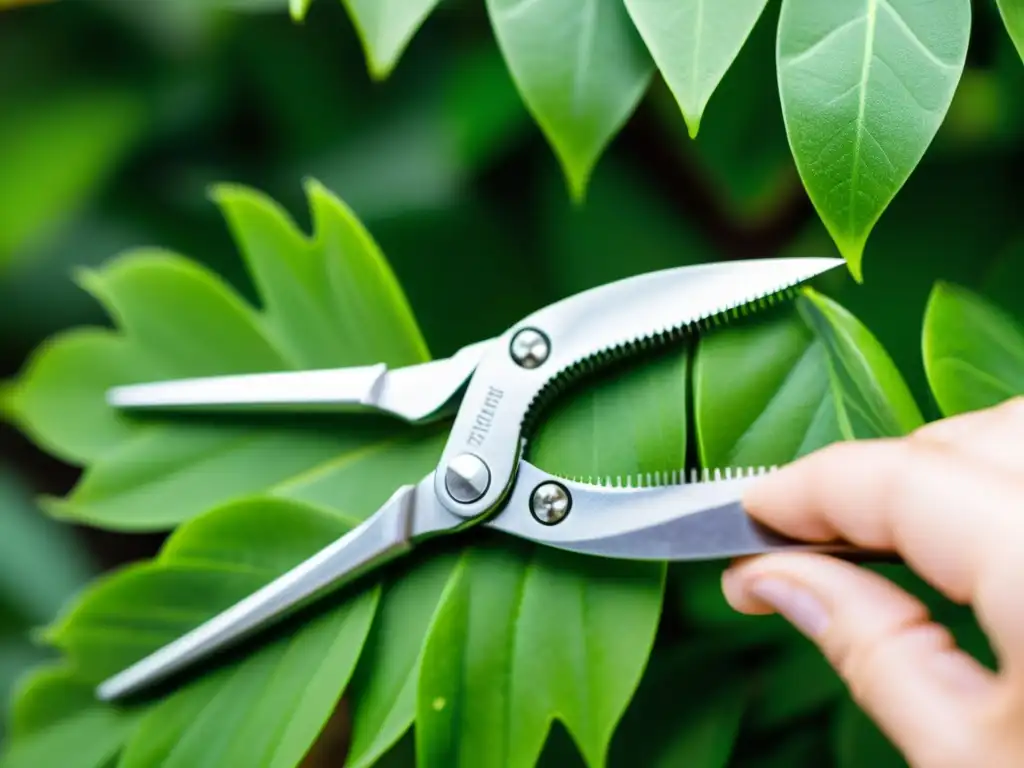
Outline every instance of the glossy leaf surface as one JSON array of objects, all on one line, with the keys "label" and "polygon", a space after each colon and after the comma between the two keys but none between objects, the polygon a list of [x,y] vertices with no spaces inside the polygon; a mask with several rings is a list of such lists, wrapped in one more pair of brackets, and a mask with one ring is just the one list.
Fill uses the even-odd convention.
[{"label": "glossy leaf surface", "polygon": [[949,416],[990,407],[1016,395],[1024,393],[1024,330],[1016,320],[998,306],[972,291],[947,283],[935,285],[928,304],[923,331],[923,348],[926,372],[933,393],[944,415]]},{"label": "glossy leaf surface", "polygon": [[789,140],[801,176],[815,206],[854,275],[860,279],[862,254],[871,230],[923,156],[943,120],[964,67],[971,26],[970,0],[949,0],[923,5],[905,0],[865,0],[861,2],[821,3],[814,0],[784,0],[779,23],[777,57],[779,87]]},{"label": "glossy leaf surface", "polygon": [[626,6],[659,69],[672,91],[683,113],[691,138],[698,134],[702,116],[713,93],[743,45],[765,7],[767,0],[734,0],[726,5],[709,0],[625,0]]},{"label": "glossy leaf surface", "polygon": [[632,113],[646,89],[654,68],[652,61],[621,0],[486,0],[493,30],[513,78],[527,106],[557,154],[573,197],[579,199],[584,196],[593,168],[609,142]]}]

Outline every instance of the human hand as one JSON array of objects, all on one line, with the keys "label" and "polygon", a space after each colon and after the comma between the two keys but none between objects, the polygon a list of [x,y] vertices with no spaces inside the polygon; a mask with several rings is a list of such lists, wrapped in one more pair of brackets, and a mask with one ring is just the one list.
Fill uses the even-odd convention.
[{"label": "human hand", "polygon": [[995,673],[958,648],[950,632],[931,619],[923,603],[878,574],[829,556],[809,553],[777,553],[746,559],[728,568],[722,580],[725,597],[737,611],[754,614],[778,612],[813,640],[846,683],[853,697],[911,764],[919,768],[1021,768],[1024,758],[1024,397],[989,409],[934,422],[905,438],[846,442],[829,446],[772,474],[751,488],[743,502],[751,515],[779,532],[810,542],[840,538],[862,547],[898,553],[912,570],[955,603],[970,604],[1000,663]]}]

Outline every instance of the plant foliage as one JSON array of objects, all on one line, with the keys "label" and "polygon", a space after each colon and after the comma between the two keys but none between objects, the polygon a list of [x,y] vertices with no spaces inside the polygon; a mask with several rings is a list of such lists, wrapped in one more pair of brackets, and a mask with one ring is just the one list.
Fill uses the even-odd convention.
[{"label": "plant foliage", "polygon": [[[771,219],[791,174],[817,218],[788,253],[839,249],[854,280],[823,279],[780,306],[761,308],[635,364],[609,370],[555,402],[529,443],[529,460],[560,476],[634,480],[677,470],[783,464],[834,441],[907,434],[934,416],[963,413],[1024,392],[1024,328],[1008,302],[1024,249],[1006,250],[979,269],[977,255],[1020,233],[1012,206],[986,197],[1000,161],[948,160],[942,140],[1016,131],[1013,112],[984,101],[990,87],[965,81],[977,18],[994,19],[1019,71],[1024,12],[1019,1],[1001,0],[986,18],[968,0],[820,2],[809,0],[466,0],[342,0],[370,80],[382,89],[438,15],[478,6],[494,45],[484,51],[459,49],[440,93],[427,78],[402,84],[400,109],[389,109],[355,89],[336,112],[333,77],[303,46],[327,0],[233,0],[217,7],[289,14],[296,21],[279,58],[266,56],[263,37],[227,50],[249,64],[287,145],[287,162],[315,170],[304,186],[308,233],[276,197],[249,184],[218,184],[211,193],[227,255],[206,259],[177,218],[155,229],[196,249],[132,248],[75,273],[77,287],[97,311],[40,342],[0,393],[5,418],[43,450],[82,472],[68,493],[42,499],[43,510],[63,522],[118,533],[167,535],[156,555],[102,574],[69,599],[85,571],[45,573],[37,596],[3,588],[29,570],[17,535],[0,540],[0,640],[24,647],[29,624],[36,625],[35,669],[15,687],[0,767],[297,766],[384,766],[691,766],[900,765],[899,759],[817,653],[780,620],[737,616],[723,601],[718,581],[723,564],[633,563],[573,555],[486,532],[471,532],[420,550],[230,653],[203,673],[142,700],[111,706],[95,699],[94,685],[272,580],[370,516],[400,484],[416,482],[436,466],[448,423],[413,428],[379,417],[325,414],[194,418],[120,413],[105,402],[110,386],[164,378],[430,360],[429,337],[478,341],[552,298],[624,275],[722,257],[705,235],[681,228],[662,202],[613,159],[594,171],[635,115],[648,106],[690,146],[715,215]],[[22,204],[0,213],[0,261],[43,248],[43,233],[74,218],[160,111],[128,89],[38,100],[19,94],[16,118],[0,128],[0,192]],[[485,166],[531,119],[557,158],[560,175],[542,191],[541,233],[516,231],[529,205],[502,197],[511,225],[474,200],[457,217],[442,212],[467,169]],[[896,568],[887,573],[925,598],[967,647],[988,659],[974,618]],[[232,88],[184,77],[169,90],[176,122],[196,91],[218,105]],[[486,301],[468,301],[450,277],[471,269],[479,283],[500,286]],[[201,18],[185,4],[164,0],[156,20]],[[321,110],[345,151],[316,132]],[[153,209],[172,204],[162,182],[153,186]],[[940,223],[957,191],[955,228]]]}]

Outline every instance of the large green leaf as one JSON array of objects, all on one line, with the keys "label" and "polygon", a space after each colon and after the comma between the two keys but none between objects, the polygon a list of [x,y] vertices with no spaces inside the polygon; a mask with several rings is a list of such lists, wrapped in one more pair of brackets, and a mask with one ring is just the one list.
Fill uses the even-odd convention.
[{"label": "large green leaf", "polygon": [[549,729],[556,717],[565,724],[590,766],[603,766],[614,729],[640,679],[660,616],[662,566],[573,555],[544,547],[501,541],[486,541],[466,553],[444,597],[426,643],[418,690],[417,735],[418,764],[425,766],[532,766],[540,755]]},{"label": "large green leaf", "polygon": [[728,4],[716,3],[711,0],[625,0],[626,6],[659,69],[672,91],[683,113],[691,137],[696,137],[703,113],[711,96],[743,45],[765,7],[767,0],[734,0]]},{"label": "large green leaf", "polygon": [[964,67],[971,26],[970,0],[943,0],[927,7],[904,0],[864,0],[860,2],[822,3],[815,0],[784,0],[779,23],[777,54],[779,86],[789,140],[799,170],[812,201],[855,276],[860,280],[863,249],[878,219],[920,161],[943,120]]},{"label": "large green leaf", "polygon": [[486,0],[493,30],[514,80],[526,104],[558,156],[574,199],[583,198],[594,166],[604,149],[633,111],[647,88],[654,66],[621,0]]},{"label": "large green leaf", "polygon": [[706,467],[782,465],[836,440],[906,434],[924,421],[895,365],[871,333],[847,311],[824,296],[808,289],[796,302],[797,313],[787,306],[769,321],[754,315],[754,321],[729,328],[729,332],[707,337],[699,347],[695,362],[695,409],[701,460]]},{"label": "large green leaf", "polygon": [[11,736],[0,753],[0,767],[5,768],[37,768],[41,766],[57,765],[68,768],[105,768],[117,754],[137,721],[137,714],[99,703],[94,699],[91,687],[76,679],[72,670],[63,666],[42,667],[25,680],[20,690],[12,718]]},{"label": "large green leaf", "polygon": [[1019,0],[997,0],[1000,13],[1007,30],[1023,60],[1024,58],[1024,4]]},{"label": "large green leaf", "polygon": [[[38,349],[6,396],[6,407],[13,420],[40,444],[63,459],[87,465],[83,478],[68,497],[47,507],[59,516],[119,529],[143,530],[168,528],[215,505],[259,491],[318,501],[334,484],[359,475],[360,491],[327,502],[361,519],[388,497],[396,484],[426,474],[438,445],[427,432],[411,435],[425,450],[407,448],[405,428],[387,420],[367,418],[238,419],[183,422],[124,415],[106,405],[105,390],[112,385],[161,378],[383,362],[396,366],[426,360],[428,353],[400,289],[373,242],[347,208],[320,186],[311,182],[309,192],[316,235],[305,238],[274,203],[252,191],[231,187],[220,188],[217,196],[242,249],[263,301],[264,312],[256,312],[216,275],[179,255],[150,251],[127,254],[81,280],[112,314],[121,331],[74,328]],[[396,463],[410,470],[396,476]]]},{"label": "large green leaf", "polygon": [[943,414],[949,416],[990,407],[1024,392],[1024,329],[1017,321],[995,304],[964,288],[939,282],[934,288],[927,307],[923,331],[923,349],[926,373],[933,393]]}]

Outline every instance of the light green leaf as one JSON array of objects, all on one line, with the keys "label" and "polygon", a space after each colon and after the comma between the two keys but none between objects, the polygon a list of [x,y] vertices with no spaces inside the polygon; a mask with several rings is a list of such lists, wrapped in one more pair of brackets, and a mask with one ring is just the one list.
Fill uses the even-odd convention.
[{"label": "light green leaf", "polygon": [[784,307],[773,317],[753,316],[752,321],[729,326],[726,331],[708,335],[699,346],[695,362],[695,413],[701,460],[706,467],[782,465],[837,440],[907,434],[924,421],[899,372],[874,336],[849,312],[817,292],[806,288],[793,307]]},{"label": "light green leaf", "polygon": [[390,74],[417,30],[438,4],[440,0],[343,0],[361,39],[372,77],[383,80]]},{"label": "light green leaf", "polygon": [[339,478],[360,477],[359,492],[327,503],[359,519],[371,513],[401,482],[419,480],[429,469],[441,446],[433,431],[413,431],[391,420],[360,416],[185,420],[123,414],[105,404],[109,386],[153,379],[384,362],[397,366],[427,360],[427,350],[399,286],[371,238],[345,207],[314,182],[307,186],[317,233],[308,239],[272,203],[254,191],[224,186],[216,191],[263,300],[264,312],[253,310],[219,276],[180,256],[153,250],[127,254],[81,279],[112,315],[120,330],[73,329],[39,348],[5,398],[6,411],[19,427],[60,457],[87,466],[81,481],[67,498],[46,506],[56,516],[124,530],[164,529],[220,503],[262,491],[315,501]]},{"label": "light green leaf", "polygon": [[[308,750],[334,709],[354,669],[373,618],[380,591],[375,587],[352,592],[321,607],[314,615],[291,620],[243,656],[233,655],[197,680],[185,683],[148,708],[125,748],[121,766],[200,765],[294,766]],[[155,561],[129,567],[94,584],[47,633],[47,639],[69,656],[88,682],[98,682],[218,613],[343,535],[349,526],[338,515],[286,500],[255,499],[222,506],[177,529]]]},{"label": "light green leaf", "polygon": [[929,384],[943,414],[949,416],[990,407],[1017,395],[1024,394],[1024,328],[1005,311],[972,291],[946,283],[938,283],[934,287],[927,306],[923,330],[923,353]]},{"label": "light green leaf", "polygon": [[1024,3],[1019,0],[997,0],[997,5],[1006,28],[1023,60],[1024,58]]},{"label": "light green leaf", "polygon": [[626,7],[682,110],[691,138],[697,136],[702,116],[710,98],[742,47],[766,5],[767,0],[734,0],[725,5],[711,0],[625,0]]},{"label": "light green leaf", "polygon": [[297,22],[303,21],[311,5],[313,0],[289,0],[289,11],[293,20]]},{"label": "light green leaf", "polygon": [[585,195],[592,171],[600,155],[634,110],[647,87],[654,66],[621,0],[487,0],[487,7],[496,38],[520,94],[552,146],[563,169],[573,198],[580,201]]},{"label": "light green leaf", "polygon": [[0,768],[38,768],[42,766],[60,766],[64,768],[105,768],[117,754],[136,723],[136,713],[122,710],[96,702],[91,687],[77,680],[69,669],[59,666],[41,667],[27,679],[21,688],[13,715],[11,736],[0,753]]},{"label": "light green leaf", "polygon": [[466,553],[445,595],[426,642],[418,692],[417,741],[418,763],[425,768],[467,766],[532,766],[540,755],[551,723],[556,717],[565,724],[590,766],[604,766],[613,731],[640,679],[658,622],[663,568],[646,563],[602,560],[508,540],[486,541]]},{"label": "light green leaf", "polygon": [[83,89],[63,94],[46,91],[23,101],[5,104],[0,130],[0,199],[6,201],[0,209],[0,265],[25,250],[41,245],[41,240],[69,221],[107,180],[134,145],[145,125],[145,110],[138,98],[129,93]]},{"label": "light green leaf", "polygon": [[874,225],[924,155],[946,113],[964,67],[971,26],[970,0],[943,0],[926,6],[903,0],[862,0],[858,2],[822,3],[815,0],[784,0],[779,23],[777,53],[778,80],[788,136],[798,169],[814,205],[858,281],[864,247]]}]

